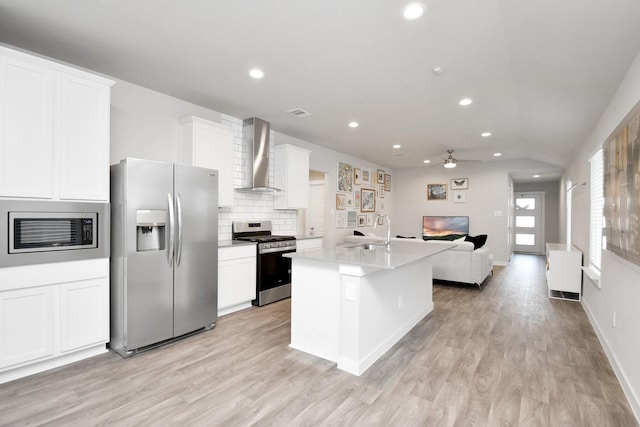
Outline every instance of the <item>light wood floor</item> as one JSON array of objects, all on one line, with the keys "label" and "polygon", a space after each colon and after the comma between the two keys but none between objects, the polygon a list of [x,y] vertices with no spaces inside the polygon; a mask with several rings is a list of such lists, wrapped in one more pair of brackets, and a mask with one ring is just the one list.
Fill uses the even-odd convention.
[{"label": "light wood floor", "polygon": [[261,308],[253,308],[221,318],[215,329],[174,344],[125,360],[111,353],[0,386],[0,424],[82,426],[102,425],[305,426],[582,426],[637,426],[636,421],[580,303],[547,299],[543,258],[518,254],[508,268],[497,269],[480,291],[473,287],[434,285],[435,309],[360,378],[335,369],[335,364],[288,348],[290,301],[284,301]]}]

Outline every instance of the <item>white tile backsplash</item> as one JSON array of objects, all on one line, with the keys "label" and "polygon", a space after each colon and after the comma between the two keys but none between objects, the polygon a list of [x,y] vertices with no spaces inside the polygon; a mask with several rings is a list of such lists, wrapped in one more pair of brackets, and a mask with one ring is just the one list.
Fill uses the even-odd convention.
[{"label": "white tile backsplash", "polygon": [[[297,228],[297,210],[273,210],[273,193],[251,193],[234,191],[234,207],[219,208],[218,216],[219,224],[219,240],[231,240],[232,222],[238,220],[263,220],[267,219],[272,221],[274,234],[282,234],[295,235]],[[252,163],[250,157],[250,151],[242,137],[242,120],[223,114],[221,123],[234,129],[234,188],[240,188],[249,186],[250,178],[250,172],[249,168]],[[274,153],[274,134],[272,131],[270,136],[269,181],[273,183]]]}]

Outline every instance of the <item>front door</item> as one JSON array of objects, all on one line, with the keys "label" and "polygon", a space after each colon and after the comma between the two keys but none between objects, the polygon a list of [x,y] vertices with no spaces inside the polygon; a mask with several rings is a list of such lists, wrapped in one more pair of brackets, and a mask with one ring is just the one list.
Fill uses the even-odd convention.
[{"label": "front door", "polygon": [[514,225],[515,242],[514,249],[515,252],[537,253],[539,254],[543,253],[544,245],[543,209],[544,201],[544,193],[540,192],[526,192],[515,194]]}]

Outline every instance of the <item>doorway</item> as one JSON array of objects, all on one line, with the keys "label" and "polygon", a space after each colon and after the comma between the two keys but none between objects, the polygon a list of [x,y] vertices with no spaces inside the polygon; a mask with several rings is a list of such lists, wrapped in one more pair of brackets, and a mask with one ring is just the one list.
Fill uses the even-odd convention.
[{"label": "doorway", "polygon": [[544,192],[523,192],[515,194],[514,225],[514,252],[532,253],[539,254],[544,253],[544,204],[545,196]]},{"label": "doorway", "polygon": [[306,216],[305,220],[306,226],[305,234],[309,235],[324,236],[325,234],[325,222],[326,180],[326,174],[323,172],[311,170],[309,175],[310,179],[309,184],[309,206],[306,212]]}]

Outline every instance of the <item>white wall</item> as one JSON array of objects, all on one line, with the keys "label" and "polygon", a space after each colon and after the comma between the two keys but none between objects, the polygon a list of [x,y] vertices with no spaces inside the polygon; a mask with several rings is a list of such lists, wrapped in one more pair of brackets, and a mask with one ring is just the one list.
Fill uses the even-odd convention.
[{"label": "white wall", "polygon": [[[136,157],[171,162],[179,162],[179,119],[193,115],[229,126],[234,132],[234,186],[238,188],[247,186],[248,179],[244,165],[248,160],[248,150],[242,138],[242,120],[125,81],[114,79],[118,82],[113,86],[111,98],[111,147],[110,160],[113,165],[126,157]],[[271,133],[270,180],[273,181],[273,151],[276,144],[290,144],[311,150],[310,168],[328,173],[325,230],[325,244],[332,245],[341,242],[344,236],[353,233],[353,228],[335,228],[335,193],[338,161],[346,162],[358,167],[369,167],[374,175],[380,166],[282,134],[272,129]],[[235,192],[233,208],[219,208],[219,240],[231,239],[231,224],[233,220],[272,219],[275,234],[297,234],[297,210],[273,210],[273,194],[259,194]],[[393,188],[376,208],[390,213],[393,206]],[[371,227],[357,229],[364,232],[374,232]],[[384,230],[377,230],[377,234],[382,234]]]},{"label": "white wall", "polygon": [[[637,417],[640,417],[640,365],[639,361],[640,339],[640,268],[605,250],[602,257],[601,288],[596,287],[586,275],[584,275],[583,293],[583,305],[606,351]],[[638,55],[628,71],[618,90],[604,113],[570,166],[565,178],[575,183],[587,182],[586,186],[573,191],[572,228],[572,243],[583,251],[586,265],[589,258],[589,160],[595,153],[628,113],[640,100],[640,55]],[[616,312],[616,327],[612,327],[612,316]]]}]

